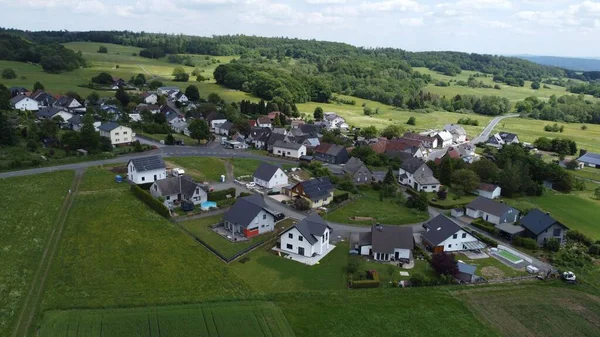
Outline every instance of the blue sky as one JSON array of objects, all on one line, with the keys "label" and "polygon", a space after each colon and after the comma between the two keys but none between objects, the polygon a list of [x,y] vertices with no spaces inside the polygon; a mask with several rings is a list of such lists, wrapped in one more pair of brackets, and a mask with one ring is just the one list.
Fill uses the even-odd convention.
[{"label": "blue sky", "polygon": [[452,50],[483,53],[600,57],[600,1],[582,0],[450,0],[444,1],[390,0],[133,0],[0,0],[3,9],[0,13],[0,26],[31,30],[124,30],[197,35],[242,34],[266,36],[283,36],[345,42],[360,46],[377,47],[396,47],[414,51],[431,50]]}]

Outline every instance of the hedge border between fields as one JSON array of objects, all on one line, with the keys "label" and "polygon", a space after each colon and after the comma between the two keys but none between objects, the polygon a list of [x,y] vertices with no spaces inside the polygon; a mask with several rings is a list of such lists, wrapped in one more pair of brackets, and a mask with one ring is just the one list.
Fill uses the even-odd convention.
[{"label": "hedge border between fields", "polygon": [[162,202],[155,198],[153,196],[136,185],[131,185],[131,192],[140,200],[146,204],[155,211],[162,216],[168,219],[172,217],[169,210]]},{"label": "hedge border between fields", "polygon": [[351,281],[351,288],[355,289],[370,288],[378,288],[380,285],[380,280],[377,271],[373,270],[372,271],[368,271],[374,279],[365,280]]}]

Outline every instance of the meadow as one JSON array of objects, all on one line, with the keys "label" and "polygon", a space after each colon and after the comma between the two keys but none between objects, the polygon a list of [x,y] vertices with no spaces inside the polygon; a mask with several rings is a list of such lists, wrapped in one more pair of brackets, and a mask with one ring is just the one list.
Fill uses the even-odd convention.
[{"label": "meadow", "polygon": [[31,177],[22,177],[6,179],[0,179],[0,188],[3,192],[0,197],[0,336],[6,336],[10,334],[22,307],[31,285],[49,236],[56,226],[60,208],[73,181],[74,175],[73,171],[65,171],[38,175]]},{"label": "meadow", "polygon": [[167,159],[166,163],[168,167],[179,167],[184,168],[186,174],[191,176],[195,181],[211,181],[216,182],[220,180],[220,176],[226,174],[225,163],[226,165],[226,160],[221,158],[205,157],[173,157]]}]

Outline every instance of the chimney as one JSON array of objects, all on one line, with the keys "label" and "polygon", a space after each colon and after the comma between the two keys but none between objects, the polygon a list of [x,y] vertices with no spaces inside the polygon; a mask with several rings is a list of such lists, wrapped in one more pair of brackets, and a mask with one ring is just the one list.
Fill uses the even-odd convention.
[{"label": "chimney", "polygon": [[580,149],[580,151],[579,155],[582,156],[586,154],[587,152],[587,150],[585,149]]},{"label": "chimney", "polygon": [[550,212],[545,212],[547,213],[545,214],[550,216]]}]

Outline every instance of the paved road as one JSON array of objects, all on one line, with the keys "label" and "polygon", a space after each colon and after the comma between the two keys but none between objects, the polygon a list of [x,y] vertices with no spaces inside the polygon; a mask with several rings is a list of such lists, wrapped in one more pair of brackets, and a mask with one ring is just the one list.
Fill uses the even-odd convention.
[{"label": "paved road", "polygon": [[475,137],[471,140],[471,144],[475,145],[479,143],[486,142],[489,138],[491,133],[496,126],[502,119],[518,117],[520,116],[517,114],[512,114],[510,115],[498,116],[491,120],[489,123],[479,135]]}]

